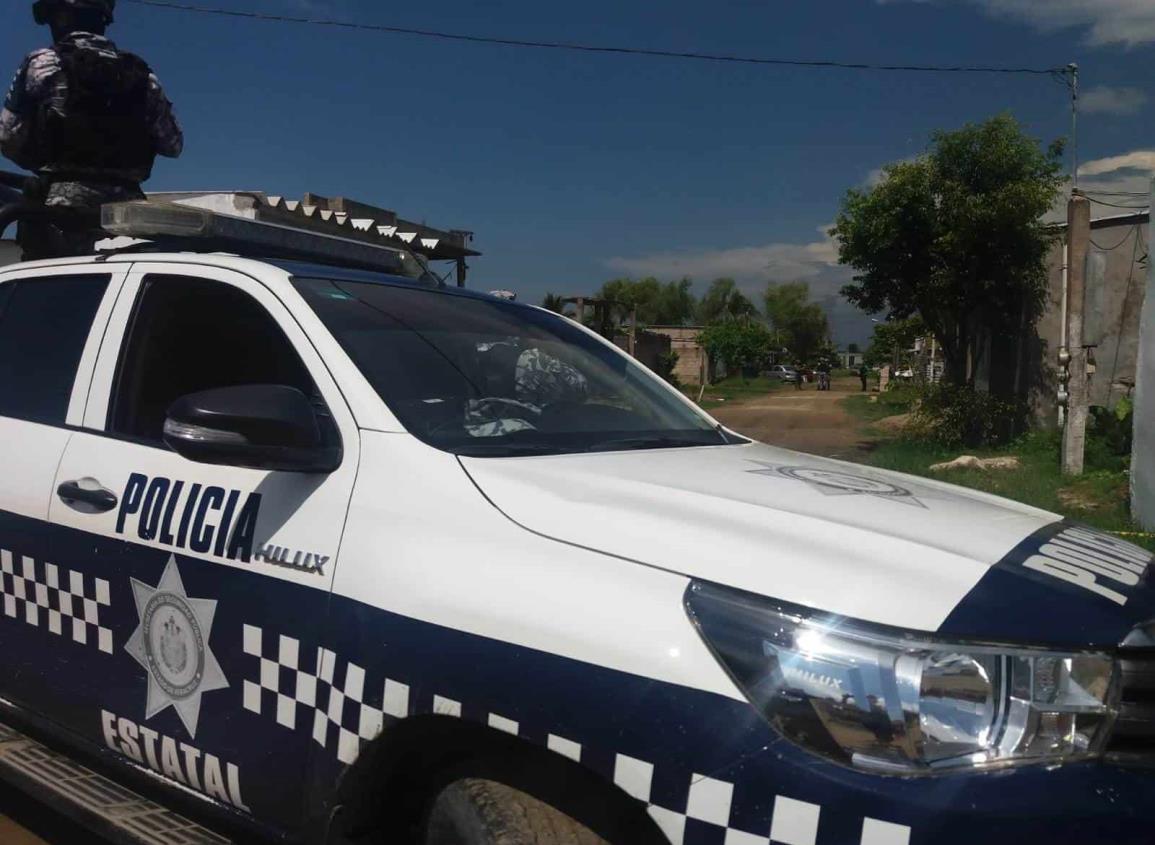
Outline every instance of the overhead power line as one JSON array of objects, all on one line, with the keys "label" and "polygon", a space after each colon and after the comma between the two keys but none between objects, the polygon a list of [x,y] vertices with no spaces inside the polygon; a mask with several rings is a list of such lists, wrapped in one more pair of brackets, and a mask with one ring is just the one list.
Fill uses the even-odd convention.
[{"label": "overhead power line", "polygon": [[271,22],[287,23],[411,36],[425,38],[513,47],[545,49],[590,53],[631,55],[644,57],[742,64],[872,71],[941,73],[977,73],[1062,76],[1069,72],[1067,67],[1042,68],[952,65],[914,65],[882,64],[820,60],[804,60],[652,49],[633,47],[520,39],[329,19],[220,8],[167,0],[124,0],[137,5],[204,14]]},{"label": "overhead power line", "polygon": [[1094,196],[1085,196],[1089,201],[1096,204],[1113,208],[1132,210],[1143,212],[1149,210],[1149,204],[1134,205],[1122,204],[1095,198]]}]

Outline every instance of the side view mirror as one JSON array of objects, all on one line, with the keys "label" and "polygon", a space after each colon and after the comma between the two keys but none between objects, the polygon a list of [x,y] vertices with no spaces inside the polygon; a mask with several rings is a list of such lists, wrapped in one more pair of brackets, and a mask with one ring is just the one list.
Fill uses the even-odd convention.
[{"label": "side view mirror", "polygon": [[260,384],[219,388],[183,396],[168,408],[163,434],[165,443],[180,455],[200,463],[308,473],[330,473],[340,465],[341,447],[325,446],[316,413],[308,398],[299,390],[288,386]]}]

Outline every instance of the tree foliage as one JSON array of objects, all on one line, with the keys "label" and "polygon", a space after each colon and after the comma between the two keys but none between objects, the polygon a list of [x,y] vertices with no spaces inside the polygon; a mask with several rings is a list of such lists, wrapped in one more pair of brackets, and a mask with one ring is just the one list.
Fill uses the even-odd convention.
[{"label": "tree foliage", "polygon": [[652,277],[640,279],[621,278],[606,282],[595,296],[610,300],[614,318],[620,322],[627,319],[636,307],[638,323],[645,325],[685,325],[692,321],[697,304],[691,291],[692,281],[685,278],[679,281],[663,283]]},{"label": "tree foliage", "polygon": [[1044,151],[1009,115],[1000,115],[978,125],[968,125],[956,131],[935,133],[928,153],[914,161],[892,164],[884,169],[884,180],[871,189],[848,191],[832,232],[838,243],[840,261],[856,270],[853,283],[842,289],[848,300],[869,313],[885,313],[894,320],[920,314],[941,345],[949,379],[957,385],[972,385],[989,338],[1013,337],[1036,320],[1041,309],[1046,280],[1045,260],[1051,238],[1040,219],[1053,205],[1062,183],[1061,142]]},{"label": "tree foliage", "polygon": [[912,348],[918,339],[927,335],[929,331],[921,318],[917,315],[906,319],[883,322],[875,324],[870,344],[865,355],[866,362],[872,366],[894,363],[896,358],[902,359],[905,352]]},{"label": "tree foliage", "polygon": [[551,293],[547,293],[544,297],[541,303],[541,307],[547,310],[560,314],[565,314],[566,310],[566,304],[564,301],[564,297],[558,294]]},{"label": "tree foliage", "polygon": [[730,371],[759,367],[767,361],[772,345],[772,335],[765,325],[757,321],[732,319],[713,323],[705,328],[699,336],[698,340],[707,351],[711,357],[722,361]]},{"label": "tree foliage", "polygon": [[829,328],[827,316],[820,304],[809,302],[809,285],[804,282],[785,284],[769,283],[763,295],[765,313],[775,331],[775,345],[787,347],[795,358],[808,363],[829,341]]},{"label": "tree foliage", "polygon": [[739,320],[756,316],[758,312],[753,303],[739,289],[733,278],[718,278],[712,282],[697,308],[697,321],[704,325],[727,321]]}]

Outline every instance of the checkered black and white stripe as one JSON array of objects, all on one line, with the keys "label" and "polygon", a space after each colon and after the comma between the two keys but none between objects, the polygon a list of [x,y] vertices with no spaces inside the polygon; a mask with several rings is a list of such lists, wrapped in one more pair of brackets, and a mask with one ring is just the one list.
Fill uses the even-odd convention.
[{"label": "checkered black and white stripe", "polygon": [[[774,796],[772,818],[768,826],[764,823],[756,830],[739,826],[733,815],[735,784],[695,774],[691,779],[684,809],[678,812],[652,803],[623,784],[615,771],[615,782],[649,804],[648,812],[673,845],[770,845],[775,842],[784,845],[819,845],[818,835],[822,806],[781,795]],[[909,845],[911,830],[907,826],[866,818],[863,822],[860,845]],[[631,785],[641,785],[637,777],[645,772],[631,764],[627,778]]]},{"label": "checkered black and white stripe", "polygon": [[112,630],[100,624],[100,607],[110,607],[110,583],[103,579],[86,577],[74,570],[63,570],[53,564],[38,561],[0,549],[0,593],[4,618],[21,619],[29,625],[45,628],[53,634],[65,636],[65,628],[74,643],[93,645],[106,654],[113,653]]},{"label": "checkered black and white stripe", "polygon": [[[244,707],[254,713],[269,715],[289,730],[311,730],[314,741],[326,748],[335,740],[337,758],[348,765],[355,761],[362,743],[375,738],[389,721],[421,713],[433,713],[485,722],[493,728],[540,743],[544,735],[529,733],[518,721],[496,713],[472,708],[460,702],[437,694],[417,696],[409,685],[387,677],[381,684],[367,684],[365,670],[322,647],[308,649],[309,657],[303,660],[300,641],[283,635],[266,637],[262,628],[244,625],[242,650],[259,661],[257,681],[243,681]],[[649,813],[673,845],[820,845],[818,833],[822,806],[782,795],[763,796],[755,786],[736,784],[699,775],[656,768],[654,763],[619,753],[593,752],[574,739],[550,733],[544,734],[545,745],[554,752],[601,772],[628,794],[647,805]],[[863,821],[860,845],[909,845],[911,828],[867,817]],[[753,815],[764,819],[765,813],[749,813],[750,804],[765,804],[772,801],[772,820],[759,828],[745,821]]]},{"label": "checkered black and white stripe", "polygon": [[259,676],[256,682],[245,680],[243,684],[243,706],[253,713],[271,713],[279,724],[292,730],[305,725],[319,745],[327,748],[334,741],[338,760],[348,764],[356,759],[362,742],[375,738],[381,731],[387,718],[402,718],[409,715],[409,686],[386,678],[379,695],[366,695],[364,668],[347,661],[339,661],[335,653],[322,647],[308,649],[309,655],[303,657],[300,641],[283,635],[266,644],[263,629],[245,624],[243,634],[243,653],[259,659]]}]

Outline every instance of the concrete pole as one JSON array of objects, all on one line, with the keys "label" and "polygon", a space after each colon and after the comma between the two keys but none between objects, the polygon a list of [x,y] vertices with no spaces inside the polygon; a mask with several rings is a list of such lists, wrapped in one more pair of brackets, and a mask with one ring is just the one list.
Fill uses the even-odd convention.
[{"label": "concrete pole", "polygon": [[[1155,265],[1149,261],[1147,285],[1141,320],[1134,412],[1134,434],[1131,470],[1132,494],[1132,513],[1137,522],[1148,531],[1155,531]],[[1155,179],[1152,183],[1153,210],[1155,208]],[[1151,234],[1155,237],[1155,221],[1151,226]],[[1148,244],[1155,243],[1154,237],[1148,240]]]},{"label": "concrete pole", "polygon": [[1062,471],[1066,476],[1083,474],[1086,431],[1089,411],[1088,400],[1087,354],[1084,345],[1084,319],[1086,268],[1090,235],[1090,202],[1084,197],[1075,195],[1070,199],[1068,207],[1068,280],[1067,341],[1070,355],[1068,393],[1068,412],[1062,440]]}]

